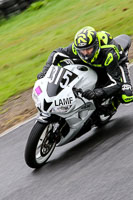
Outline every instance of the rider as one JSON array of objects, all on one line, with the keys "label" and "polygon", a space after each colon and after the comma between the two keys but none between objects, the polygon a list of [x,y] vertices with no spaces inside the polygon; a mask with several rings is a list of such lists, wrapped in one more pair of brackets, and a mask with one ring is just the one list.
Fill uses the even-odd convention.
[{"label": "rider", "polygon": [[[128,73],[127,65],[128,59],[124,52],[119,44],[115,42],[115,41],[110,34],[104,31],[100,31],[96,32],[94,28],[88,26],[83,28],[77,32],[74,39],[74,43],[70,44],[67,48],[59,48],[53,51],[49,57],[46,64],[44,67],[42,72],[38,74],[37,78],[39,79],[43,77],[46,73],[49,67],[53,64],[57,65],[64,59],[71,59],[76,64],[83,64],[87,65],[92,68],[97,72],[99,79],[99,83],[93,91],[89,90],[83,92],[82,96],[88,99],[97,99],[97,98],[101,99],[109,97],[113,95],[118,95],[120,103],[128,103],[133,101],[132,87]],[[115,110],[118,106],[118,104],[116,101],[116,105],[113,106]],[[119,64],[122,59],[124,61],[120,64]]]}]

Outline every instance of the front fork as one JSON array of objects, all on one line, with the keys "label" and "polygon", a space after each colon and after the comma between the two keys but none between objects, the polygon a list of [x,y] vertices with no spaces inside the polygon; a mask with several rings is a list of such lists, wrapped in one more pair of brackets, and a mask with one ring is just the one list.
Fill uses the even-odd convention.
[{"label": "front fork", "polygon": [[56,141],[57,144],[60,140],[61,136],[65,137],[69,131],[70,129],[69,125],[67,123],[64,118],[62,118],[59,116],[51,114],[40,113],[38,117],[37,116],[37,121],[41,122],[39,123],[49,124],[53,124],[53,130],[50,135],[50,138],[51,142]]}]

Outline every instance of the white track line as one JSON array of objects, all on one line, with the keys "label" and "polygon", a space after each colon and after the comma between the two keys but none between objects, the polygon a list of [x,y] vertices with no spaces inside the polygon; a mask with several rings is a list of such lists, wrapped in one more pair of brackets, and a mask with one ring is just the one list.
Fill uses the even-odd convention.
[{"label": "white track line", "polygon": [[8,129],[2,133],[0,134],[0,138],[6,135],[12,131],[27,123],[36,118],[37,114],[33,116],[27,120],[25,120],[25,121],[18,124]]}]

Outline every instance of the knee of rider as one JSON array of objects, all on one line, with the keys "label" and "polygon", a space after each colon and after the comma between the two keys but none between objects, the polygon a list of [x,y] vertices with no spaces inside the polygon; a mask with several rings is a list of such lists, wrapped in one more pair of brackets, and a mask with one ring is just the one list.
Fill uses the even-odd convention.
[{"label": "knee of rider", "polygon": [[126,83],[122,85],[122,94],[125,94],[127,96],[132,96],[133,95],[132,92],[132,86],[129,84]]}]

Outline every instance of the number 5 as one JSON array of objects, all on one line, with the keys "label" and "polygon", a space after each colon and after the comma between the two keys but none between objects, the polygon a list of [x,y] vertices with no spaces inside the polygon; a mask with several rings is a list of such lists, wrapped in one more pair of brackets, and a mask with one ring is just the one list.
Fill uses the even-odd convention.
[{"label": "number 5", "polygon": [[68,76],[72,76],[72,73],[70,71],[66,71],[63,77],[63,79],[67,79],[66,80],[64,84],[62,83],[60,83],[60,87],[63,88],[65,88],[69,83],[70,77]]}]

